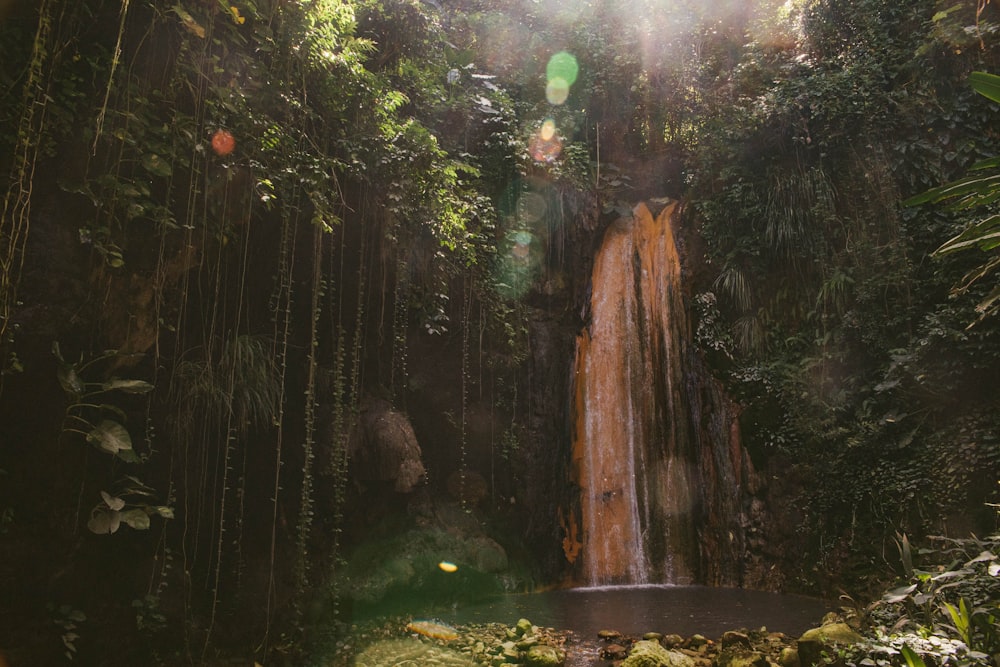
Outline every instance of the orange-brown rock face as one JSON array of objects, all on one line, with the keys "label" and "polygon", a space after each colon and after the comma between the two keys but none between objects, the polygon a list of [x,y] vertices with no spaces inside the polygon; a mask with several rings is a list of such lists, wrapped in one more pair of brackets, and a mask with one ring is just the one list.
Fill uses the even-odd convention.
[{"label": "orange-brown rock face", "polygon": [[573,472],[580,491],[582,539],[579,576],[588,584],[687,583],[717,577],[704,562],[704,544],[719,545],[718,534],[734,535],[729,524],[736,522],[736,489],[715,489],[714,484],[737,485],[743,461],[734,414],[712,378],[691,372],[701,368],[689,342],[689,327],[680,286],[681,268],[670,223],[677,210],[674,202],[654,218],[644,203],[634,208],[632,220],[622,219],[609,228],[594,263],[589,326],[578,336],[575,368],[573,419]]}]

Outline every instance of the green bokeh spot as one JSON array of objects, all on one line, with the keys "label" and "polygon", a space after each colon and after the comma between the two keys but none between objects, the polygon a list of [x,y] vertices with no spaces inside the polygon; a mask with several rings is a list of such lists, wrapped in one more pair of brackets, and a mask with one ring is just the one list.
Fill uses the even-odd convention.
[{"label": "green bokeh spot", "polygon": [[578,64],[576,58],[568,52],[562,51],[553,55],[548,62],[546,73],[548,82],[556,78],[561,78],[571,87],[576,80],[579,70]]}]

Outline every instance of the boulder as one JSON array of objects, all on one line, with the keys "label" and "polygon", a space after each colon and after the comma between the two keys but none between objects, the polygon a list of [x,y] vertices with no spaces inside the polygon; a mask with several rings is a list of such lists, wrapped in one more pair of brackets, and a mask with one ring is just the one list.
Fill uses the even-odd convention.
[{"label": "boulder", "polygon": [[359,421],[351,437],[350,450],[352,473],[355,479],[362,482],[390,482],[397,493],[410,493],[422,482],[425,476],[421,450],[411,424],[406,416],[392,408],[388,401],[368,397],[363,403]]},{"label": "boulder", "polygon": [[563,664],[564,656],[555,648],[548,645],[538,644],[530,648],[525,655],[525,664],[530,667],[559,667]]},{"label": "boulder", "polygon": [[628,658],[621,663],[621,667],[695,667],[696,661],[692,658],[677,651],[666,649],[657,642],[649,640],[643,640],[635,643]]},{"label": "boulder", "polygon": [[742,648],[751,649],[751,642],[750,638],[746,633],[735,631],[727,631],[722,636],[721,641],[722,649]]},{"label": "boulder", "polygon": [[822,653],[827,652],[833,652],[837,646],[848,646],[861,642],[864,638],[844,622],[833,622],[807,631],[797,640],[798,656],[801,667],[812,667],[823,662]]},{"label": "boulder", "polygon": [[764,654],[741,647],[738,648],[723,650],[718,656],[714,662],[717,667],[769,667],[770,663]]},{"label": "boulder", "polygon": [[605,660],[622,660],[626,658],[628,654],[628,651],[626,647],[616,643],[611,643],[600,650],[600,657]]},{"label": "boulder", "polygon": [[800,662],[798,652],[795,648],[789,647],[783,647],[778,658],[778,662],[781,667],[800,667]]}]

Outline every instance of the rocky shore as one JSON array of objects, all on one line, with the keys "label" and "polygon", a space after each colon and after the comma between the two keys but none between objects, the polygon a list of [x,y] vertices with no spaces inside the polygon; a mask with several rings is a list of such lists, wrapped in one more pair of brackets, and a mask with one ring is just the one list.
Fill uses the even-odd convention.
[{"label": "rocky shore", "polygon": [[341,643],[336,657],[324,663],[332,667],[393,667],[405,664],[445,667],[813,667],[842,648],[862,641],[862,636],[835,615],[829,615],[821,625],[796,638],[764,628],[732,630],[715,639],[696,634],[688,637],[650,632],[640,637],[628,636],[612,629],[602,631],[595,637],[578,637],[574,633],[535,626],[527,619],[521,619],[513,626],[495,623],[450,628],[427,622],[392,622],[360,634],[358,646]]}]

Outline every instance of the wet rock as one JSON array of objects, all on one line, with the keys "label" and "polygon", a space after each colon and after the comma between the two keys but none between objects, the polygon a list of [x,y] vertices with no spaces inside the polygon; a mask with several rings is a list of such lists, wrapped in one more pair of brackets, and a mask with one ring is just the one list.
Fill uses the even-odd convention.
[{"label": "wet rock", "polygon": [[681,646],[684,642],[684,638],[680,635],[676,634],[668,634],[661,638],[661,642],[665,647],[670,648]]},{"label": "wet rock", "polygon": [[792,647],[784,647],[780,652],[778,658],[778,662],[781,667],[800,667],[800,663],[798,651]]},{"label": "wet rock", "polygon": [[626,647],[616,643],[612,643],[600,650],[600,658],[607,660],[622,660],[627,657],[628,651]]},{"label": "wet rock", "polygon": [[643,640],[636,642],[633,646],[629,656],[621,663],[621,667],[696,667],[697,663],[693,658],[677,651],[667,649],[655,641]]},{"label": "wet rock", "polygon": [[502,662],[511,663],[517,663],[521,655],[513,641],[503,642],[501,646],[501,651],[499,655],[502,659]]},{"label": "wet rock", "polygon": [[749,636],[743,632],[733,631],[728,631],[723,634],[721,640],[722,650],[737,648],[751,648],[751,641]]},{"label": "wet rock", "polygon": [[765,655],[756,651],[752,651],[742,647],[733,649],[724,650],[720,653],[715,662],[718,667],[769,667],[770,663]]},{"label": "wet rock", "polygon": [[562,665],[564,661],[564,656],[555,648],[551,646],[539,644],[531,647],[527,652],[525,656],[525,664],[531,667],[558,667]]},{"label": "wet rock", "polygon": [[597,634],[600,639],[607,641],[614,639],[618,639],[622,637],[622,633],[618,631],[612,630],[600,630]]},{"label": "wet rock", "polygon": [[825,652],[830,652],[837,646],[849,646],[862,641],[863,637],[844,622],[833,622],[807,631],[798,639],[798,657],[802,667],[812,667],[823,662],[822,655]]},{"label": "wet rock", "polygon": [[539,644],[539,638],[532,636],[526,636],[516,643],[516,645],[519,651],[526,651],[530,650],[534,646]]},{"label": "wet rock", "polygon": [[689,639],[687,643],[687,647],[696,649],[706,645],[709,643],[709,640],[701,634],[693,634]]},{"label": "wet rock", "polygon": [[521,637],[532,632],[533,625],[532,625],[531,621],[525,618],[522,618],[518,620],[514,629],[516,636]]},{"label": "wet rock", "polygon": [[647,640],[651,640],[658,641],[663,638],[663,634],[656,632],[648,632],[642,635],[642,639]]}]

